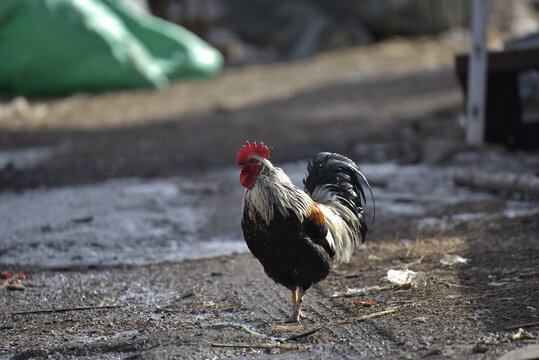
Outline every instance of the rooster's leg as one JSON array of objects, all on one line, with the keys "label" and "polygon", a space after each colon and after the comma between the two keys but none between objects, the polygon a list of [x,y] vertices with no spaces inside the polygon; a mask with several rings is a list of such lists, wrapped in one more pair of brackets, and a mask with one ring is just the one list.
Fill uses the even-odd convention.
[{"label": "rooster's leg", "polygon": [[302,313],[300,309],[303,302],[303,299],[305,292],[303,289],[295,287],[292,291],[293,308],[293,312],[291,316],[287,319],[287,322],[298,322],[302,319],[307,319],[307,317]]}]

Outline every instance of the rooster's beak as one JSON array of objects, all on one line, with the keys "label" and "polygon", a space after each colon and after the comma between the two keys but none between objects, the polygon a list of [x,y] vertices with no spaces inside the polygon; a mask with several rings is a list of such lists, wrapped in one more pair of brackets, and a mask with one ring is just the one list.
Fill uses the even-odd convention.
[{"label": "rooster's beak", "polygon": [[244,165],[237,165],[237,169],[241,169],[240,170],[244,168]]}]

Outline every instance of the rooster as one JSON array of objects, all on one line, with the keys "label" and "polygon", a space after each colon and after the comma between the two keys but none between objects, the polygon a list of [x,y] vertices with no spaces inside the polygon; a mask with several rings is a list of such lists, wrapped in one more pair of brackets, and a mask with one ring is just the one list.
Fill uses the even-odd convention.
[{"label": "rooster", "polygon": [[260,142],[251,144],[247,141],[241,148],[237,155],[237,166],[241,169],[240,182],[246,189],[244,194],[241,224],[245,240],[251,252],[259,260],[268,276],[276,282],[292,291],[293,311],[287,322],[297,322],[307,317],[300,311],[305,293],[312,285],[326,278],[335,262],[348,262],[352,254],[355,245],[365,240],[367,229],[362,202],[366,203],[362,182],[367,186],[372,195],[372,191],[366,179],[353,161],[342,155],[324,152],[315,155],[308,165],[308,173],[304,181],[305,191],[295,186],[284,172],[269,161],[272,150]]}]

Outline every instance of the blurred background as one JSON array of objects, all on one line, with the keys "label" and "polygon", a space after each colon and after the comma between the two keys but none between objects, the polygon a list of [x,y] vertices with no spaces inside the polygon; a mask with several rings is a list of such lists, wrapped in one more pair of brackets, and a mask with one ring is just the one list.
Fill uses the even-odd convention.
[{"label": "blurred background", "polygon": [[[521,137],[517,134],[537,134],[537,84],[538,0],[492,0],[488,17],[488,51],[501,52],[516,48],[533,49],[517,72],[509,59],[510,79],[502,83],[495,104],[513,104],[489,142],[477,148],[466,145],[462,117],[465,107],[466,67],[458,69],[455,58],[470,52],[470,0],[319,0],[301,1],[141,0],[76,2],[68,0],[4,1],[0,7],[0,168],[0,263],[39,266],[67,266],[74,264],[146,263],[244,251],[239,225],[241,189],[233,160],[244,140],[262,141],[275,147],[274,162],[286,169],[298,186],[305,171],[306,160],[319,151],[337,151],[354,159],[373,183],[382,216],[373,236],[391,237],[414,217],[415,221],[406,231],[440,231],[472,218],[448,216],[441,208],[459,201],[473,201],[461,209],[462,214],[503,210],[507,216],[537,216],[536,181],[539,168],[537,135]],[[490,206],[501,189],[462,187],[453,180],[456,170],[477,169],[526,177],[527,190],[502,188],[503,206]],[[520,124],[508,137],[507,124]]]},{"label": "blurred background", "polygon": [[[221,50],[230,64],[298,59],[345,47],[368,46],[394,37],[413,37],[438,35],[448,32],[460,32],[468,28],[471,11],[471,2],[467,0],[437,0],[433,1],[423,0],[353,1],[343,0],[330,2],[325,0],[297,1],[254,1],[247,3],[240,1],[209,1],[150,0],[137,2],[160,17],[186,27]],[[491,30],[501,35],[520,35],[536,31],[535,9],[537,1],[494,1],[491,16]],[[503,46],[497,36],[491,43],[498,47]]]}]

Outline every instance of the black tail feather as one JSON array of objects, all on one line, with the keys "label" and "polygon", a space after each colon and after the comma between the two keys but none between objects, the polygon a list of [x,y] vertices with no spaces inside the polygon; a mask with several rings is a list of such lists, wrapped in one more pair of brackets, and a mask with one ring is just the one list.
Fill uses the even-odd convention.
[{"label": "black tail feather", "polygon": [[363,206],[366,202],[366,198],[362,183],[366,185],[369,190],[374,203],[374,199],[370,185],[355,163],[348,158],[342,155],[334,153],[323,152],[314,156],[308,165],[308,173],[303,182],[307,192],[312,195],[317,187],[324,187],[337,197],[338,201],[354,213],[358,218],[362,226],[360,231],[364,242],[366,236],[367,228],[363,213]]}]

